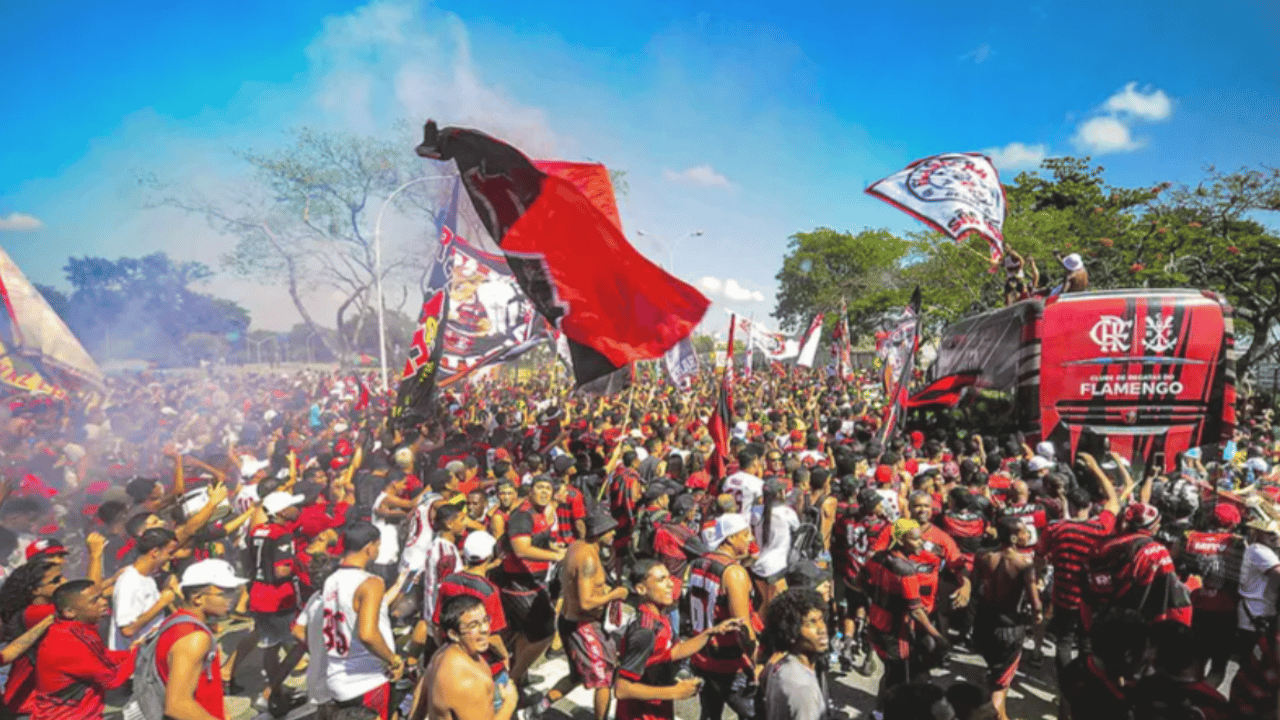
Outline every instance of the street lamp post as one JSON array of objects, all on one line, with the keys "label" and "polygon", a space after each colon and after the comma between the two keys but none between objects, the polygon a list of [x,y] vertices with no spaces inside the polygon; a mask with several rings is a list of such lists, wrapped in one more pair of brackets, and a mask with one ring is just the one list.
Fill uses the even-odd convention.
[{"label": "street lamp post", "polygon": [[384,213],[391,202],[401,191],[414,184],[428,180],[445,179],[455,177],[449,174],[440,176],[425,176],[412,179],[404,183],[390,193],[381,206],[375,222],[374,235],[376,310],[378,327],[380,364],[383,393],[389,389],[388,369],[386,354],[385,323],[384,315],[383,274],[381,244],[381,226]]}]

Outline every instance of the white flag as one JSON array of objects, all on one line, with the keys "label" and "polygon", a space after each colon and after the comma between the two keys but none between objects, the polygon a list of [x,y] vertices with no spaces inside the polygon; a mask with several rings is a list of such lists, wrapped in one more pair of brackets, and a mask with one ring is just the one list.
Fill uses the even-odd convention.
[{"label": "white flag", "polygon": [[804,367],[812,367],[815,359],[820,340],[823,318],[823,314],[819,313],[812,321],[804,337],[797,364]]},{"label": "white flag", "polygon": [[1003,242],[1003,225],[1006,214],[1006,197],[996,169],[987,156],[977,153],[945,153],[913,162],[904,169],[871,185],[865,192],[884,200],[958,241],[972,232],[985,236],[992,248],[992,253],[998,260]]},{"label": "white flag", "polygon": [[800,352],[800,343],[781,334],[769,331],[763,324],[741,316],[726,310],[730,314],[737,330],[741,333],[746,333],[749,340],[748,348],[762,352],[771,360],[777,361],[796,357]]}]

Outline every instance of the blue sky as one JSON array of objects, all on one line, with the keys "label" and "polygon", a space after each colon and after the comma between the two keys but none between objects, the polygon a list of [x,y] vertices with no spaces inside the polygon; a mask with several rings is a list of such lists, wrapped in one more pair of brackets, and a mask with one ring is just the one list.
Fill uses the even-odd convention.
[{"label": "blue sky", "polygon": [[[437,120],[483,128],[539,156],[597,160],[627,172],[631,191],[621,200],[624,226],[642,252],[666,263],[667,255],[651,238],[665,238],[674,272],[692,282],[734,279],[736,300],[708,290],[717,305],[764,317],[773,309],[774,277],[792,233],[817,227],[913,229],[914,221],[862,193],[866,185],[920,157],[947,151],[989,150],[1008,177],[1046,155],[1092,154],[1120,186],[1196,181],[1206,163],[1227,169],[1280,161],[1280,10],[1275,2],[947,3],[666,2],[546,3],[282,0],[271,2],[6,2],[0,10],[0,57],[6,102],[0,117],[0,242],[34,281],[58,285],[67,255],[136,255],[156,250],[214,265],[233,242],[174,210],[147,209],[134,177],[144,170],[214,193],[236,185],[243,171],[232,149],[271,149],[288,128],[301,125],[386,135],[396,120]],[[248,305],[258,327],[283,330],[299,320],[281,290],[223,275],[206,288]],[[317,288],[307,300],[326,318],[334,298]],[[723,326],[723,311],[711,310],[707,325]]]}]

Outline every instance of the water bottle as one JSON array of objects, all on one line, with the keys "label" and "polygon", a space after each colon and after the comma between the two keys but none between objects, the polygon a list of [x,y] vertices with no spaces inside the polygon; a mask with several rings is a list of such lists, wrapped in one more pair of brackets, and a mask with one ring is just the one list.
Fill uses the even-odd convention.
[{"label": "water bottle", "polygon": [[843,647],[843,636],[842,631],[837,631],[836,635],[829,644],[829,651],[828,655],[829,667],[838,669],[839,665],[841,648]]}]

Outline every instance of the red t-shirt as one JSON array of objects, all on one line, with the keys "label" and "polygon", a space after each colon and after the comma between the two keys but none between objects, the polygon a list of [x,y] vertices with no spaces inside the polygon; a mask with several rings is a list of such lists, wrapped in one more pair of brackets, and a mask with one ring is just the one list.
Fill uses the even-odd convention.
[{"label": "red t-shirt", "polygon": [[[32,710],[36,684],[34,659],[36,655],[36,650],[43,638],[27,652],[14,661],[4,691],[4,706],[14,714],[29,714]],[[29,629],[55,613],[55,607],[50,603],[27,606],[23,611],[23,619],[24,629]]]},{"label": "red t-shirt", "polygon": [[[225,720],[224,700],[219,655],[214,651],[211,663],[207,669],[202,666],[197,681],[194,698],[204,710],[220,720]],[[156,647],[156,666],[160,677],[167,685],[169,677],[168,655],[174,643],[192,632],[204,632],[199,627],[188,623],[180,623],[167,628],[159,635]],[[183,610],[174,615],[192,615],[190,612]]]},{"label": "red t-shirt", "polygon": [[112,651],[107,649],[95,625],[59,618],[47,631],[36,659],[36,689],[32,703],[31,720],[83,720],[96,717],[101,718],[105,707],[104,692],[122,686],[133,674],[136,651]]}]

